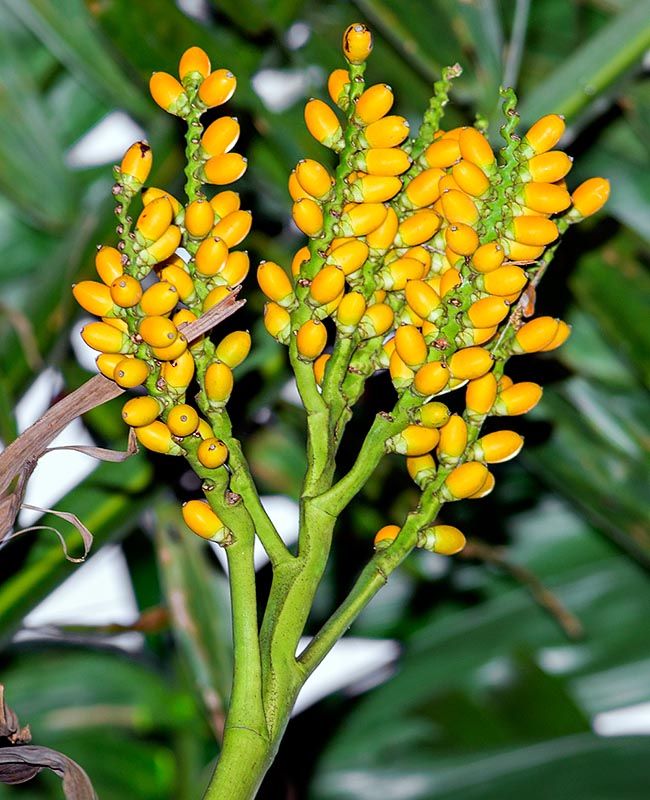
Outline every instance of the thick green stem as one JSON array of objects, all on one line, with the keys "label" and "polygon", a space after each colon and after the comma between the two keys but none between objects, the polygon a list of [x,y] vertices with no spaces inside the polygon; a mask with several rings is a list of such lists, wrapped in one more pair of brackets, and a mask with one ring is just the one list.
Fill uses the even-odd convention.
[{"label": "thick green stem", "polygon": [[279,741],[271,742],[256,731],[246,727],[231,727],[226,729],[222,748],[217,766],[204,795],[204,800],[251,800],[255,797],[263,779],[275,756]]}]

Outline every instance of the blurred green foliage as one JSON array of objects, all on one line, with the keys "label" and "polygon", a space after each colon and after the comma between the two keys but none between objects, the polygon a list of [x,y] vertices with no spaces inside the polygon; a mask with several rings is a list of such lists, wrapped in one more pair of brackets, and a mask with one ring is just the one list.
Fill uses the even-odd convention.
[{"label": "blurred green foliage", "polygon": [[[361,698],[336,695],[295,719],[260,797],[449,799],[528,798],[641,798],[647,795],[647,746],[644,737],[604,738],[594,733],[593,720],[600,713],[649,700],[650,634],[645,618],[650,598],[650,342],[647,321],[650,302],[650,87],[643,59],[650,46],[650,0],[548,0],[544,3],[440,0],[357,1],[251,0],[193,3],[200,13],[192,18],[172,2],[113,0],[5,0],[0,5],[0,281],[0,434],[7,441],[16,433],[12,408],[45,363],[62,370],[71,389],[86,379],[70,349],[70,328],[79,317],[69,292],[71,282],[91,275],[94,246],[114,241],[110,165],[71,167],[69,150],[107,115],[119,109],[143,127],[156,155],[152,182],[179,191],[182,147],[176,120],[161,113],[145,90],[151,70],[174,70],[182,50],[196,43],[239,76],[239,89],[228,109],[239,117],[250,167],[239,189],[256,222],[248,243],[252,257],[288,261],[301,242],[291,225],[286,177],[301,156],[326,157],[303,128],[302,106],[309,95],[323,96],[327,73],[340,65],[340,34],[356,18],[372,26],[376,42],[367,77],[392,84],[402,114],[417,120],[442,67],[459,61],[463,66],[445,124],[470,123],[477,112],[495,119],[500,84],[514,85],[521,99],[522,125],[551,110],[567,114],[566,148],[577,159],[571,181],[599,173],[613,182],[607,212],[567,236],[538,295],[538,309],[570,320],[574,335],[557,355],[521,360],[516,377],[540,378],[547,387],[542,405],[518,427],[528,438],[525,456],[497,471],[497,489],[487,500],[445,508],[445,517],[490,548],[451,562],[416,553],[360,618],[354,634],[399,639],[404,650],[393,678]],[[228,604],[221,576],[206,548],[183,537],[177,502],[196,490],[175,463],[139,456],[122,465],[103,465],[57,505],[80,515],[96,536],[96,547],[122,540],[140,610],[160,609],[141,621],[142,647],[129,655],[90,628],[12,643],[23,617],[74,570],[46,534],[24,536],[3,550],[0,608],[2,670],[8,702],[31,727],[37,743],[59,749],[84,765],[102,799],[191,800],[207,781],[229,683]],[[257,348],[237,389],[235,420],[262,491],[294,495],[303,470],[302,415],[280,392],[289,376],[280,351],[260,328],[261,298],[249,280],[247,305],[236,325],[250,327]],[[407,511],[414,492],[396,462],[388,459],[342,521],[339,545],[312,616],[314,628],[329,613],[369,554],[373,531]],[[98,444],[124,446],[115,403],[88,414],[87,424]],[[567,639],[560,615],[539,604],[538,580],[583,626],[582,638]],[[21,787],[0,787],[0,797],[47,798],[61,789],[45,777]],[[283,80],[282,110],[272,111],[254,89],[266,74]],[[379,379],[359,411],[359,424],[381,405]],[[197,625],[187,627],[176,607],[180,597]]]}]

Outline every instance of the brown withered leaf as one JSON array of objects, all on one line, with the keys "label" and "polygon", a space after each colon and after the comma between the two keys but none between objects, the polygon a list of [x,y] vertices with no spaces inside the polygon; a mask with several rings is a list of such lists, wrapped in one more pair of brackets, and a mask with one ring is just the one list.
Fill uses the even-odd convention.
[{"label": "brown withered leaf", "polygon": [[85,771],[74,761],[61,753],[50,748],[31,745],[0,748],[0,782],[8,784],[16,784],[23,783],[31,779],[44,769],[50,769],[63,779],[63,790],[67,800],[98,800],[97,795]]},{"label": "brown withered leaf", "polygon": [[0,683],[0,737],[7,738],[11,744],[25,744],[31,741],[31,733],[28,725],[21,728],[17,715],[6,703],[4,699],[4,685]]}]

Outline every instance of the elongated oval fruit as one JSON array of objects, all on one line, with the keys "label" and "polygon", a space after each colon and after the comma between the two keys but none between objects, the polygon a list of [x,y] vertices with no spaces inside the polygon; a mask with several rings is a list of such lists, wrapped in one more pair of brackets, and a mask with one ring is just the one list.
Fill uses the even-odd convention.
[{"label": "elongated oval fruit", "polygon": [[201,147],[206,154],[211,157],[222,155],[229,152],[235,145],[239,139],[240,131],[240,126],[236,117],[223,116],[213,121],[205,130],[201,138]]},{"label": "elongated oval fruit", "polygon": [[191,202],[185,209],[184,226],[190,236],[197,239],[203,239],[211,230],[215,223],[215,214],[214,210],[208,201],[204,198],[199,198]]},{"label": "elongated oval fruit", "polygon": [[344,33],[342,43],[344,55],[351,64],[359,65],[365,62],[373,48],[373,41],[372,34],[369,28],[361,23],[354,23],[348,27]]},{"label": "elongated oval fruit", "polygon": [[300,326],[297,332],[296,339],[296,344],[299,355],[306,360],[314,360],[321,354],[327,342],[327,330],[324,324],[316,320],[308,320]]},{"label": "elongated oval fruit", "polygon": [[472,447],[472,458],[476,460],[491,464],[504,462],[513,458],[519,453],[524,443],[523,437],[514,431],[502,430],[490,433],[485,435],[476,441]]},{"label": "elongated oval fruit", "polygon": [[236,210],[224,217],[213,226],[211,233],[212,236],[222,239],[228,248],[233,248],[240,244],[250,231],[252,224],[252,216],[250,211],[246,210]]},{"label": "elongated oval fruit", "polygon": [[138,254],[138,258],[144,263],[154,265],[169,258],[176,250],[180,243],[182,235],[180,227],[176,225],[170,225],[163,234],[152,244]]},{"label": "elongated oval fruit", "polygon": [[309,298],[312,303],[319,306],[324,305],[330,302],[343,292],[345,285],[345,273],[339,268],[335,266],[324,266],[316,275],[312,281],[309,290]]},{"label": "elongated oval fruit", "polygon": [[[363,266],[368,258],[369,250],[369,245],[359,239],[352,239],[338,246],[328,255],[327,262],[339,267],[343,271],[346,276],[355,272]],[[309,251],[305,254],[309,257]]]},{"label": "elongated oval fruit", "polygon": [[115,366],[123,359],[124,354],[120,353],[100,353],[95,360],[96,365],[100,373],[113,381],[113,374]]},{"label": "elongated oval fruit", "polygon": [[108,286],[118,277],[122,275],[124,271],[122,259],[122,254],[116,248],[108,246],[102,246],[98,248],[95,257],[95,267],[98,275],[103,282]]},{"label": "elongated oval fruit", "polygon": [[171,224],[173,219],[173,210],[172,205],[168,198],[164,195],[157,198],[144,207],[135,224],[135,228],[136,232],[140,233],[145,243],[153,242],[160,238]]},{"label": "elongated oval fruit", "polygon": [[355,110],[355,114],[364,124],[369,125],[384,117],[390,110],[394,101],[394,96],[391,87],[386,84],[377,84],[366,88],[356,102]]},{"label": "elongated oval fruit", "polygon": [[140,299],[139,305],[143,313],[147,316],[164,316],[172,311],[179,302],[179,298],[178,293],[175,287],[167,281],[161,280],[147,288]]},{"label": "elongated oval fruit", "polygon": [[422,208],[431,205],[439,198],[441,191],[439,183],[445,173],[442,169],[436,167],[427,169],[414,177],[405,185],[404,194],[401,199],[402,205],[412,208]]},{"label": "elongated oval fruit", "polygon": [[473,254],[471,262],[473,269],[480,273],[488,273],[498,268],[502,265],[505,258],[505,253],[501,244],[497,241],[493,241],[480,246]]},{"label": "elongated oval fruit", "polygon": [[441,428],[447,423],[450,418],[449,408],[445,404],[440,402],[433,401],[425,404],[418,409],[416,418],[420,424],[429,427]]},{"label": "elongated oval fruit", "polygon": [[386,444],[388,449],[401,454],[411,457],[423,455],[432,451],[439,439],[439,431],[435,428],[429,428],[418,425],[408,425],[402,432],[390,438]]},{"label": "elongated oval fruit", "polygon": [[203,276],[209,276],[216,275],[224,266],[228,257],[228,247],[222,239],[218,237],[210,237],[202,241],[196,253],[195,260],[196,271]]},{"label": "elongated oval fruit", "polygon": [[426,281],[415,279],[417,280],[408,280],[404,288],[406,301],[416,314],[424,319],[437,316],[440,308],[440,298],[436,291]]},{"label": "elongated oval fruit", "polygon": [[147,206],[155,200],[166,196],[172,206],[174,219],[181,214],[183,207],[181,203],[170,193],[157,187],[149,186],[141,190],[141,198],[143,206]]},{"label": "elongated oval fruit", "polygon": [[451,138],[442,138],[435,141],[428,146],[423,155],[423,160],[428,167],[445,169],[452,166],[461,156],[460,146],[458,141]]},{"label": "elongated oval fruit", "polygon": [[161,376],[170,388],[178,390],[183,390],[188,387],[194,375],[195,367],[194,359],[189,350],[185,350],[178,358],[172,361],[167,361],[162,364],[161,371]]},{"label": "elongated oval fruit", "polygon": [[302,188],[310,195],[319,199],[326,197],[330,192],[333,184],[333,180],[327,169],[320,163],[312,159],[301,159],[297,164],[295,172],[296,178]]},{"label": "elongated oval fruit", "polygon": [[125,423],[134,427],[147,425],[154,421],[159,415],[162,409],[160,402],[153,397],[147,395],[133,398],[127,401],[122,408],[122,417]]},{"label": "elongated oval fruit", "polygon": [[496,166],[495,156],[489,143],[485,136],[475,128],[471,127],[465,127],[460,130],[458,138],[458,144],[461,156],[467,161],[486,171],[491,172]]},{"label": "elongated oval fruit", "polygon": [[179,334],[177,329],[174,323],[166,317],[162,316],[147,316],[139,322],[138,332],[144,342],[153,347],[166,347],[170,345],[175,341]]},{"label": "elongated oval fruit", "polygon": [[470,461],[462,464],[454,468],[445,481],[442,488],[442,493],[445,498],[452,501],[463,499],[470,496],[479,490],[483,484],[487,476],[488,472],[487,467],[483,463],[475,461]]},{"label": "elongated oval fruit", "polygon": [[450,223],[463,223],[470,226],[474,225],[479,219],[479,213],[477,207],[467,194],[457,189],[449,189],[443,191],[441,195],[441,202],[444,215]]},{"label": "elongated oval fruit", "polygon": [[402,220],[399,225],[395,240],[396,246],[405,246],[409,247],[422,244],[429,241],[440,227],[441,219],[439,215],[434,211],[429,209],[421,209]]},{"label": "elongated oval fruit", "polygon": [[467,314],[472,324],[476,328],[489,328],[500,323],[507,315],[510,309],[510,304],[501,297],[486,297],[474,302],[468,309]]},{"label": "elongated oval fruit", "polygon": [[524,287],[528,280],[525,270],[516,265],[505,265],[482,276],[480,281],[476,283],[490,294],[502,297],[506,297],[512,294],[520,292]]},{"label": "elongated oval fruit", "polygon": [[162,108],[169,113],[180,116],[184,115],[190,109],[189,99],[181,83],[171,75],[165,72],[159,71],[152,74],[149,83],[149,87],[150,93],[154,101]]},{"label": "elongated oval fruit", "polygon": [[115,366],[113,378],[118,385],[123,388],[133,388],[144,383],[150,374],[149,367],[146,361],[138,358],[124,358]]},{"label": "elongated oval fruit", "polygon": [[405,151],[400,148],[374,148],[357,153],[355,157],[356,161],[355,168],[359,169],[369,174],[383,176],[397,176],[408,170],[412,162],[410,157]]},{"label": "elongated oval fruit", "polygon": [[587,217],[597,212],[606,202],[609,196],[610,190],[610,185],[608,180],[599,177],[595,177],[587,180],[578,186],[571,196],[573,207],[572,211],[575,210],[581,218]]},{"label": "elongated oval fruit", "polygon": [[344,69],[335,69],[330,73],[327,84],[328,92],[332,100],[342,109],[346,109],[349,105],[348,92],[348,88],[350,84],[350,76],[348,71]]},{"label": "elongated oval fruit", "polygon": [[220,272],[220,277],[226,281],[227,286],[234,287],[241,283],[246,277],[250,269],[250,259],[247,251],[234,251],[229,253],[225,264]]},{"label": "elongated oval fruit", "polygon": [[206,182],[216,185],[224,185],[232,183],[242,177],[246,170],[247,166],[247,159],[238,153],[230,152],[211,157],[204,165],[203,170]]},{"label": "elongated oval fruit", "polygon": [[490,186],[490,181],[482,169],[467,159],[462,159],[453,165],[452,170],[452,176],[461,190],[474,197],[480,197],[486,193]]},{"label": "elongated oval fruit", "polygon": [[[414,372],[402,359],[394,347],[389,359],[389,373],[393,384],[397,391],[400,392],[409,387],[413,383]],[[384,348],[386,352],[390,348]]]},{"label": "elongated oval fruit", "polygon": [[91,322],[84,326],[81,331],[81,336],[85,343],[94,349],[104,353],[126,353],[132,350],[132,343],[129,337],[121,331],[103,322]]},{"label": "elongated oval fruit", "polygon": [[526,322],[517,332],[513,344],[513,352],[518,353],[531,353],[538,352],[551,343],[558,330],[559,320],[548,316],[541,316]]},{"label": "elongated oval fruit", "polygon": [[135,185],[141,185],[145,183],[150,172],[153,158],[151,148],[147,142],[141,141],[135,143],[129,147],[124,156],[119,167],[120,176],[122,181],[126,177]]},{"label": "elongated oval fruit", "polygon": [[406,463],[408,474],[417,485],[422,488],[435,476],[436,470],[436,463],[431,453],[426,453],[420,456],[407,457]]},{"label": "elongated oval fruit", "polygon": [[381,203],[357,203],[352,205],[346,212],[342,214],[339,222],[342,234],[345,236],[363,236],[368,234],[377,229],[385,219],[388,212],[387,207]]},{"label": "elongated oval fruit", "polygon": [[441,361],[433,361],[425,364],[417,370],[413,382],[413,388],[418,394],[426,397],[430,396],[434,396],[443,390],[449,382],[450,378],[450,371]]},{"label": "elongated oval fruit", "polygon": [[453,354],[449,360],[449,369],[453,377],[462,380],[470,380],[480,377],[491,369],[493,362],[492,354],[487,350],[481,347],[468,347],[457,351]]},{"label": "elongated oval fruit", "polygon": [[197,430],[199,422],[199,417],[197,411],[191,406],[185,403],[181,403],[172,407],[167,414],[166,423],[173,436],[179,437],[183,437],[191,435]]},{"label": "elongated oval fruit", "polygon": [[154,452],[170,455],[181,455],[183,452],[182,448],[173,440],[172,435],[167,425],[160,420],[155,420],[147,425],[139,426],[134,428],[137,439],[144,447]]},{"label": "elongated oval fruit", "polygon": [[239,209],[241,204],[240,195],[236,192],[232,190],[223,190],[214,195],[209,202],[217,218],[222,219],[230,213]]},{"label": "elongated oval fruit", "polygon": [[528,146],[536,154],[540,154],[552,150],[559,141],[563,134],[566,126],[563,116],[556,114],[550,114],[541,118],[533,124],[523,137],[523,144]]},{"label": "elongated oval fruit", "polygon": [[275,302],[267,302],[264,307],[264,316],[263,320],[265,328],[269,334],[282,343],[287,345],[291,326],[291,319],[289,314],[285,309]]},{"label": "elongated oval fruit", "polygon": [[207,369],[205,374],[204,383],[205,392],[211,407],[215,408],[219,408],[223,407],[231,395],[234,384],[234,380],[232,371],[228,365],[223,362],[217,361],[210,364]]},{"label": "elongated oval fruit", "polygon": [[554,183],[565,177],[571,169],[572,161],[570,157],[562,151],[552,150],[535,156],[528,161],[525,166],[533,181],[541,182]]},{"label": "elongated oval fruit", "polygon": [[283,305],[291,302],[293,298],[293,288],[290,279],[284,270],[277,263],[270,261],[261,261],[257,270],[257,279],[261,290],[270,300]]},{"label": "elongated oval fruit", "polygon": [[452,414],[447,421],[439,430],[440,438],[437,450],[437,454],[441,463],[448,465],[455,463],[464,452],[467,445],[468,437],[468,430],[467,425],[462,417],[456,414]]},{"label": "elongated oval fruit", "polygon": [[344,295],[336,310],[336,323],[338,327],[345,331],[356,328],[367,308],[366,300],[361,292],[352,291]]},{"label": "elongated oval fruit", "polygon": [[154,358],[160,361],[173,361],[179,358],[187,349],[188,345],[187,339],[181,332],[179,334],[173,343],[163,347],[152,346],[152,353]]},{"label": "elongated oval fruit", "polygon": [[497,397],[497,382],[493,372],[489,372],[478,378],[469,381],[467,385],[465,397],[465,404],[467,411],[476,415],[487,415],[491,410]]},{"label": "elongated oval fruit", "polygon": [[95,281],[84,280],[73,285],[72,290],[73,295],[81,307],[89,313],[98,316],[105,316],[113,311],[114,304],[109,287],[102,283]]},{"label": "elongated oval fruit", "polygon": [[470,226],[463,223],[453,223],[445,229],[445,240],[448,248],[458,255],[465,256],[470,256],[475,252],[479,245],[479,239],[477,233]]},{"label": "elongated oval fruit", "polygon": [[196,293],[193,280],[185,268],[171,262],[160,270],[160,275],[161,281],[168,283],[175,288],[180,299],[184,303],[193,302],[196,298]]},{"label": "elongated oval fruit", "polygon": [[192,46],[184,51],[180,59],[179,66],[179,76],[182,81],[185,78],[194,75],[204,79],[210,74],[211,66],[209,57],[203,49],[197,46]]},{"label": "elongated oval fruit", "polygon": [[381,251],[389,249],[393,244],[399,225],[399,219],[395,210],[390,204],[387,208],[387,213],[382,222],[378,227],[366,234],[366,244],[370,249]]},{"label": "elongated oval fruit", "polygon": [[513,239],[522,244],[536,246],[541,246],[546,245],[554,241],[559,235],[557,225],[551,220],[541,216],[525,215],[516,217],[512,221]]},{"label": "elongated oval fruit", "polygon": [[417,546],[427,550],[441,555],[448,556],[453,555],[461,551],[466,546],[466,539],[462,532],[455,526],[447,525],[435,525],[420,532],[418,536]]},{"label": "elongated oval fruit", "polygon": [[360,321],[358,330],[362,339],[383,335],[391,328],[394,320],[394,313],[392,308],[388,305],[382,302],[378,302],[368,306],[363,316]]},{"label": "elongated oval fruit", "polygon": [[554,214],[564,210],[571,205],[571,197],[565,188],[552,183],[531,181],[524,184],[523,185],[520,197],[522,204],[531,210],[544,214]]},{"label": "elongated oval fruit", "polygon": [[224,337],[217,346],[215,353],[217,359],[223,362],[233,369],[241,364],[249,354],[251,346],[251,337],[249,331],[233,331]]},{"label": "elongated oval fruit", "polygon": [[511,416],[520,415],[526,413],[536,406],[542,395],[542,387],[533,382],[519,382],[511,385],[499,392],[495,402],[491,411],[491,415],[504,416]]},{"label": "elongated oval fruit", "polygon": [[233,73],[226,69],[219,69],[209,74],[201,84],[199,88],[198,95],[201,101],[208,107],[213,107],[221,105],[228,101],[236,91],[237,81]]},{"label": "elongated oval fruit", "polygon": [[316,201],[306,197],[297,199],[292,208],[292,217],[297,227],[307,236],[314,237],[318,235],[322,230],[324,222],[323,212],[320,206]]},{"label": "elongated oval fruit", "polygon": [[189,529],[194,533],[202,538],[217,541],[224,541],[227,529],[221,520],[206,502],[201,500],[191,500],[183,504],[182,509],[183,518]]},{"label": "elongated oval fruit", "polygon": [[318,142],[331,149],[339,149],[343,142],[343,132],[340,123],[336,114],[331,107],[321,100],[317,99],[312,99],[307,102],[304,111],[304,117],[307,128],[310,133]]},{"label": "elongated oval fruit", "polygon": [[389,115],[377,120],[366,127],[363,132],[363,137],[368,148],[392,148],[401,144],[408,137],[410,128],[408,122],[404,117],[396,115]]},{"label": "elongated oval fruit", "polygon": [[203,466],[209,469],[216,469],[220,467],[227,461],[228,455],[228,449],[224,442],[214,437],[203,439],[198,448],[197,455],[199,460]]},{"label": "elongated oval fruit", "polygon": [[400,291],[404,289],[407,283],[411,280],[416,280],[422,278],[425,270],[424,265],[419,260],[405,256],[391,262],[380,270],[376,276],[376,283],[377,287],[394,291]]},{"label": "elongated oval fruit", "polygon": [[413,325],[402,325],[397,328],[395,334],[395,342],[396,350],[403,362],[413,369],[416,369],[424,363],[427,357],[428,348],[422,333]]},{"label": "elongated oval fruit", "polygon": [[362,175],[349,185],[351,199],[357,202],[382,203],[391,199],[401,190],[402,183],[399,177],[393,176]]}]

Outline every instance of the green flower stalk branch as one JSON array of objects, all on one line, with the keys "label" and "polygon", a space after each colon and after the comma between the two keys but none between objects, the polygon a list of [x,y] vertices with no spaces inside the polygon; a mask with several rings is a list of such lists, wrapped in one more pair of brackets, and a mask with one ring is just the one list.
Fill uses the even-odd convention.
[{"label": "green flower stalk branch", "polygon": [[[444,130],[441,120],[458,64],[447,69],[437,84],[419,130],[413,134],[405,117],[390,113],[395,97],[387,84],[366,85],[364,74],[373,39],[365,25],[353,24],[343,34],[344,68],[334,70],[327,81],[331,103],[312,98],[305,106],[305,123],[312,136],[337,157],[333,172],[313,159],[301,159],[288,179],[295,225],[308,237],[288,268],[263,260],[257,268],[257,283],[266,297],[263,322],[268,333],[286,347],[307,419],[307,468],[301,492],[299,541],[295,552],[289,549],[265,512],[227,410],[236,371],[251,349],[251,336],[245,331],[213,336],[215,308],[241,286],[249,271],[248,254],[237,249],[251,229],[252,219],[230,186],[245,172],[247,160],[233,150],[240,132],[236,118],[221,115],[204,128],[203,113],[225,103],[236,89],[236,77],[226,69],[212,69],[207,53],[194,46],[181,55],[179,77],[155,72],[149,87],[156,103],[187,122],[185,200],[147,183],[153,156],[146,142],[134,143],[114,172],[118,243],[100,247],[95,260],[99,281],[81,281],[72,290],[82,308],[102,319],[85,325],[81,337],[97,352],[98,369],[125,389],[145,388],[125,403],[122,415],[143,447],[185,459],[200,479],[204,497],[187,501],[181,511],[190,531],[223,547],[228,559],[234,638],[234,676],[220,759],[205,796],[235,800],[254,797],[278,747],[297,696],[304,682],[402,561],[417,547],[450,556],[460,551],[466,541],[460,530],[438,519],[444,503],[486,496],[495,484],[489,466],[514,457],[522,447],[523,437],[511,430],[482,431],[488,418],[524,414],[540,400],[541,386],[531,382],[513,383],[504,370],[513,355],[551,351],[571,333],[564,321],[534,314],[535,290],[566,227],[597,211],[608,198],[608,181],[593,177],[570,193],[565,182],[572,160],[556,147],[565,128],[561,116],[546,115],[520,137],[514,92],[503,91],[503,146],[496,155],[484,134],[485,124]],[[399,453],[422,496],[405,520],[378,530],[371,555],[345,600],[301,653],[297,650],[335,539],[336,521],[388,453]],[[351,468],[342,474],[337,454],[356,402],[377,372],[388,372],[394,388],[368,431]],[[269,556],[274,576],[261,620],[252,552],[256,536]],[[464,411],[453,413],[440,397],[464,389]]]}]

